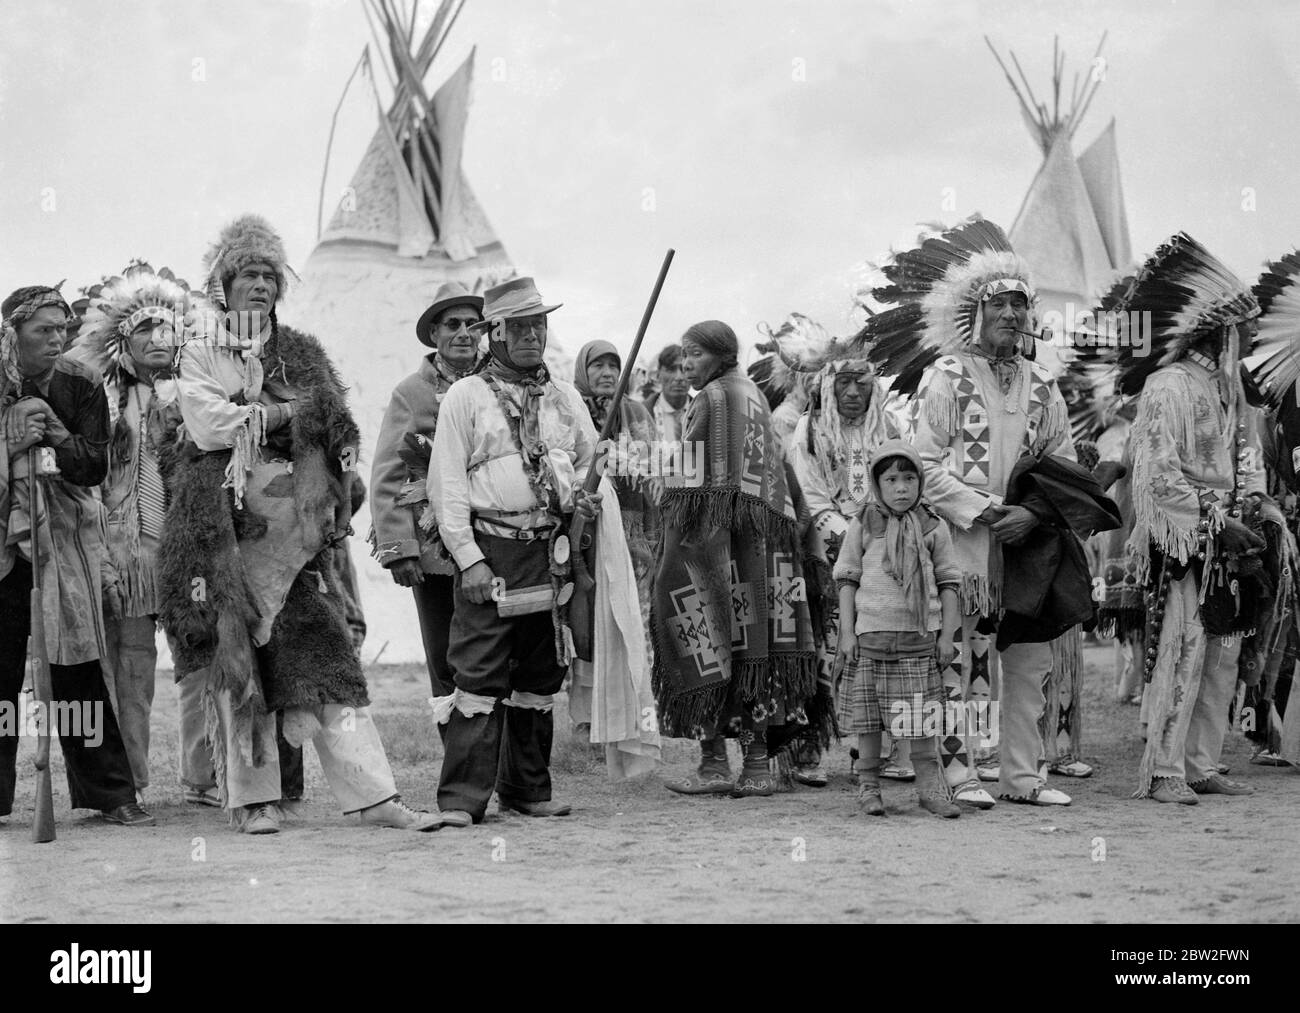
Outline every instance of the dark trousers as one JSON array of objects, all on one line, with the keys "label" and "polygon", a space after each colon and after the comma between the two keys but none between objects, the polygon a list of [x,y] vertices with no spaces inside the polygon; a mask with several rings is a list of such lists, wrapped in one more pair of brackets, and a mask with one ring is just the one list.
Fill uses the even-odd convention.
[{"label": "dark trousers", "polygon": [[431,688],[434,696],[446,696],[453,692],[455,687],[448,661],[449,635],[454,606],[453,601],[455,577],[449,575],[425,573],[423,582],[412,587],[421,632]]},{"label": "dark trousers", "polygon": [[302,747],[293,747],[283,736],[284,711],[278,711],[276,715],[277,734],[276,738],[280,768],[282,798],[288,800],[299,800],[303,798],[305,789],[304,778],[304,760]]},{"label": "dark trousers", "polygon": [[[454,708],[446,728],[444,760],[438,793],[439,809],[467,811],[477,823],[483,818],[494,787],[500,796],[525,803],[551,800],[550,758],[554,728],[551,713],[499,704],[491,713],[467,718]],[[502,699],[515,690],[542,695],[557,693],[567,670],[556,662],[552,621],[550,611],[504,619],[499,616],[495,603],[475,604],[464,598],[458,576],[454,586],[454,614],[451,621],[448,660],[455,686],[467,692]],[[515,553],[548,551],[543,544],[496,547],[506,557]],[[491,552],[488,562],[496,574],[512,573],[508,559]]]},{"label": "dark trousers", "polygon": [[[58,731],[65,762],[72,808],[108,810],[135,800],[136,793],[126,752],[98,660],[69,666],[50,665],[53,701],[80,703],[82,720],[88,716],[84,704],[89,703],[101,742],[71,733],[72,727],[51,728],[51,732]],[[0,583],[0,700],[17,723],[19,697],[23,682],[30,625],[30,597],[32,573],[30,564],[18,557],[11,572]],[[16,760],[22,726],[18,725],[11,734],[0,734],[0,815],[8,815],[12,810],[16,786]]]}]

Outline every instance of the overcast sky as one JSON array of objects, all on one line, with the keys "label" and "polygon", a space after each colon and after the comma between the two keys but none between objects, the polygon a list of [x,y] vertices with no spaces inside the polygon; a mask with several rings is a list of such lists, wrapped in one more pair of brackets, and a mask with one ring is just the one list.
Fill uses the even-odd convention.
[{"label": "overcast sky", "polygon": [[[465,155],[468,174],[509,253],[549,299],[566,303],[553,322],[571,347],[594,336],[628,345],[663,251],[673,245],[679,252],[649,344],[655,349],[698,319],[720,317],[751,338],[756,324],[799,309],[844,332],[859,266],[916,233],[916,223],[980,212],[1008,227],[1041,159],[981,35],[1016,50],[1036,90],[1046,90],[1054,33],[1059,33],[1074,68],[1085,68],[1102,30],[1109,29],[1107,78],[1075,140],[1081,151],[1114,115],[1135,252],[1146,253],[1167,234],[1184,228],[1252,280],[1262,261],[1300,244],[1300,5],[1283,2],[874,3],[863,0],[471,0],[428,81],[435,87],[476,43],[477,73]],[[283,231],[295,266],[303,265],[315,241],[317,195],[330,116],[369,32],[357,0],[68,0],[38,3],[0,0],[0,289],[68,277],[71,291],[141,255],[197,280],[201,253],[226,219],[249,210],[265,214]],[[374,129],[373,99],[355,88],[346,105],[333,156],[328,214]]]}]

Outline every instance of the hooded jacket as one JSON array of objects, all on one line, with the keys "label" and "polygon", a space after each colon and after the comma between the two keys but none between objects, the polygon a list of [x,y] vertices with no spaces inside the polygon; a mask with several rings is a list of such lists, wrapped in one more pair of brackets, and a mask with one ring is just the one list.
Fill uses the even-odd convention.
[{"label": "hooded jacket", "polygon": [[[883,570],[884,540],[887,524],[875,505],[881,501],[878,479],[873,473],[870,477],[872,499],[849,525],[833,574],[838,588],[846,583],[855,586],[855,634],[915,630],[915,621],[908,613],[902,585]],[[918,475],[918,502],[909,512],[920,511],[923,540],[921,562],[927,576],[927,583],[939,588],[960,586],[961,575],[947,526],[923,501],[925,481],[924,469],[919,453],[909,444],[900,440],[891,440],[878,446],[871,464],[888,457],[900,456],[912,461]],[[930,597],[926,627],[933,632],[941,628],[941,604],[937,593]]]}]

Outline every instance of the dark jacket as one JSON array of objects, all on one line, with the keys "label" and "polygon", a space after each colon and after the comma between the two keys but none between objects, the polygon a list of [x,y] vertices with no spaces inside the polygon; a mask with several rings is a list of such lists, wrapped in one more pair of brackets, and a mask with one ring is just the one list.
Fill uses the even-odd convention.
[{"label": "dark jacket", "polygon": [[1021,544],[1003,546],[1004,566],[1002,600],[1004,615],[998,627],[997,650],[1019,643],[1040,643],[1055,639],[1071,627],[1092,619],[1094,612],[1092,577],[1082,541],[1097,532],[1118,528],[1122,522],[1120,510],[1089,471],[1078,464],[1053,455],[1039,458],[1027,454],[1018,461],[1009,479],[1004,503],[1026,507],[1040,521]]},{"label": "dark jacket", "polygon": [[110,432],[109,409],[102,379],[93,367],[65,356],[59,356],[51,373],[41,380],[28,379],[23,382],[21,397],[42,397],[71,435],[64,443],[54,448],[61,479],[77,486],[97,487],[107,475]]}]

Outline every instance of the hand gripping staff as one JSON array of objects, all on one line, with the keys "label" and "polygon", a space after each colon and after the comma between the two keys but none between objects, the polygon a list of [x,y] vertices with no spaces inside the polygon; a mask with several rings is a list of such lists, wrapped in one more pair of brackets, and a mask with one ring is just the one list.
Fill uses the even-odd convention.
[{"label": "hand gripping staff", "polygon": [[37,778],[36,800],[32,834],[34,843],[52,842],[56,838],[53,806],[51,772],[49,766],[51,722],[53,718],[52,687],[44,625],[41,568],[38,529],[42,514],[39,475],[40,450],[36,446],[27,450],[31,519],[30,531],[33,581],[30,596],[30,651],[35,697],[39,710],[37,750],[34,761]]},{"label": "hand gripping staff", "polygon": [[[590,569],[594,563],[593,539],[587,529],[587,519],[576,510],[569,532],[569,543],[572,548],[574,591],[569,604],[569,619],[575,657],[591,662],[594,657],[594,604],[595,582]],[[604,471],[609,439],[620,415],[620,408],[639,355],[640,348],[675,253],[674,249],[668,249],[630,352],[624,361],[622,372],[605,421],[599,435],[596,454],[583,486],[583,492],[588,495],[595,492]]]}]

